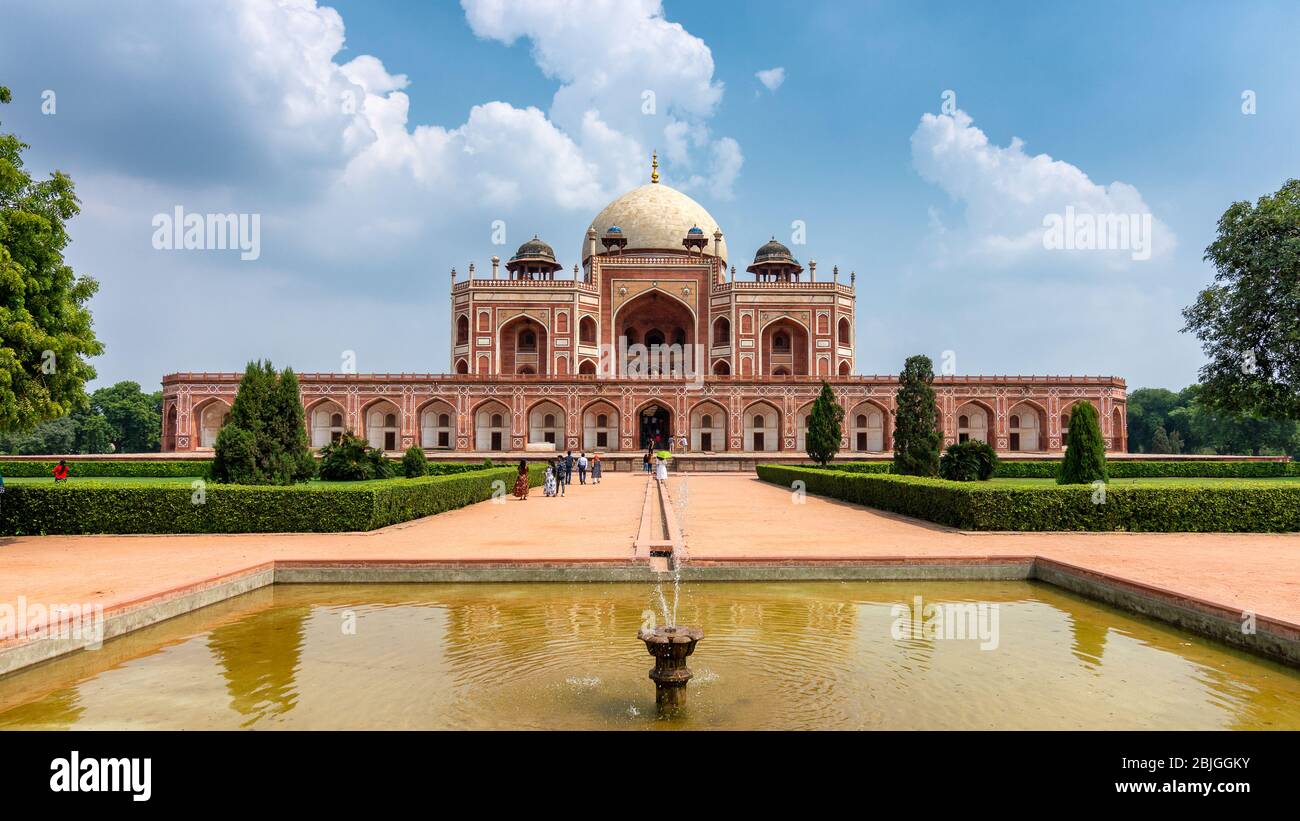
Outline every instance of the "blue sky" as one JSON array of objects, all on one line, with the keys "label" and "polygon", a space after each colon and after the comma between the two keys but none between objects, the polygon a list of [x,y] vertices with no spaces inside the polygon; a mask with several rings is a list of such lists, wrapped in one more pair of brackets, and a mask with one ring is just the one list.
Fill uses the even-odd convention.
[{"label": "blue sky", "polygon": [[[447,269],[487,263],[538,232],[571,268],[587,224],[605,202],[646,179],[648,152],[658,148],[667,180],[702,202],[722,224],[737,269],[772,234],[788,243],[794,219],[808,226],[797,256],[858,273],[858,372],[895,374],[908,354],[954,352],[960,374],[1117,374],[1131,385],[1179,388],[1193,381],[1202,356],[1178,315],[1213,274],[1200,257],[1228,203],[1274,191],[1300,168],[1300,20],[1293,3],[1143,3],[1033,4],[499,0],[424,3],[233,0],[219,6],[193,2],[10,3],[0,35],[0,81],[15,92],[0,121],[31,144],[29,169],[71,173],[83,202],[68,259],[102,284],[92,306],[107,353],[96,361],[102,383],[130,378],[150,387],[175,370],[233,370],[262,355],[303,370],[336,370],[344,350],[355,351],[361,371],[447,371]],[[240,212],[261,215],[261,255],[247,262],[230,252],[155,250],[152,218],[179,205],[191,213]],[[1121,250],[1061,251],[1041,247],[1042,218],[1068,207],[1096,214],[1150,214],[1154,227],[1150,260]],[[490,224],[507,225],[506,249],[490,244]],[[784,79],[768,88],[755,74],[777,68]],[[1241,111],[1246,90],[1254,92],[1256,114]],[[656,94],[655,113],[641,111],[646,90]],[[46,90],[54,91],[55,113],[41,113]]]}]

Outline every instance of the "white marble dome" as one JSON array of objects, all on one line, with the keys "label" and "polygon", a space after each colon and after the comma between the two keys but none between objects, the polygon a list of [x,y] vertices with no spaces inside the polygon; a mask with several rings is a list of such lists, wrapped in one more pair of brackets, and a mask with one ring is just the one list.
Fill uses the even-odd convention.
[{"label": "white marble dome", "polygon": [[[641,186],[620,196],[604,208],[591,224],[598,238],[612,227],[617,226],[628,241],[623,253],[650,250],[665,250],[686,251],[681,242],[693,226],[698,226],[709,241],[705,253],[727,258],[725,238],[715,249],[713,234],[721,228],[706,209],[687,195],[662,183],[651,182]],[[585,263],[587,255],[586,237],[584,235],[582,256]],[[604,251],[597,239],[596,252]]]}]

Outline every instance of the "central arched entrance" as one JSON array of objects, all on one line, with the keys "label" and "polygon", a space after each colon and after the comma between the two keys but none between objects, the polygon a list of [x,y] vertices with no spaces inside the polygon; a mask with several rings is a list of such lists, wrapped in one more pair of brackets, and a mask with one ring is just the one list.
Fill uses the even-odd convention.
[{"label": "central arched entrance", "polygon": [[657,449],[664,449],[669,447],[669,437],[671,433],[671,412],[664,406],[653,403],[642,408],[638,413],[638,432],[640,448],[645,449],[653,446]]}]

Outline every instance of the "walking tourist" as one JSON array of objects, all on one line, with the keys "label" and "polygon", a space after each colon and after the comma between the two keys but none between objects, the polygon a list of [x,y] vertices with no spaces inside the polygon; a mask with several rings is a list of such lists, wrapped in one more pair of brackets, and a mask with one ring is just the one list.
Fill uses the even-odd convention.
[{"label": "walking tourist", "polygon": [[[594,484],[599,484],[601,479],[602,471],[601,461],[598,453],[593,453],[591,461],[591,471]],[[2,492],[2,477],[0,477],[0,492]]]},{"label": "walking tourist", "polygon": [[555,464],[554,460],[548,460],[544,481],[544,496],[549,497],[554,497],[557,493],[557,484]]},{"label": "walking tourist", "polygon": [[529,481],[528,468],[526,460],[520,460],[518,467],[517,479],[514,488],[514,495],[521,500],[526,500],[529,492]]},{"label": "walking tourist", "polygon": [[53,469],[54,482],[66,482],[69,472],[65,460],[60,460]]},{"label": "walking tourist", "polygon": [[666,452],[662,452],[656,456],[656,470],[655,474],[656,478],[659,482],[664,482],[667,478],[667,456]]},{"label": "walking tourist", "polygon": [[586,476],[588,465],[588,459],[583,451],[579,456],[577,462],[580,484],[586,485]]},{"label": "walking tourist", "polygon": [[651,473],[652,468],[651,464],[652,454],[651,450],[648,449],[646,453],[643,456],[643,472],[648,474]]}]

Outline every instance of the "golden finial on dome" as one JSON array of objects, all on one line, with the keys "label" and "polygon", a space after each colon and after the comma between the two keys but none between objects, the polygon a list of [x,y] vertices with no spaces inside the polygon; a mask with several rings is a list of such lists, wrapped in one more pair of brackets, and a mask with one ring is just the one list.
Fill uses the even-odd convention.
[{"label": "golden finial on dome", "polygon": [[651,183],[658,183],[659,181],[658,165],[657,160],[657,151],[652,152],[652,168]]}]

